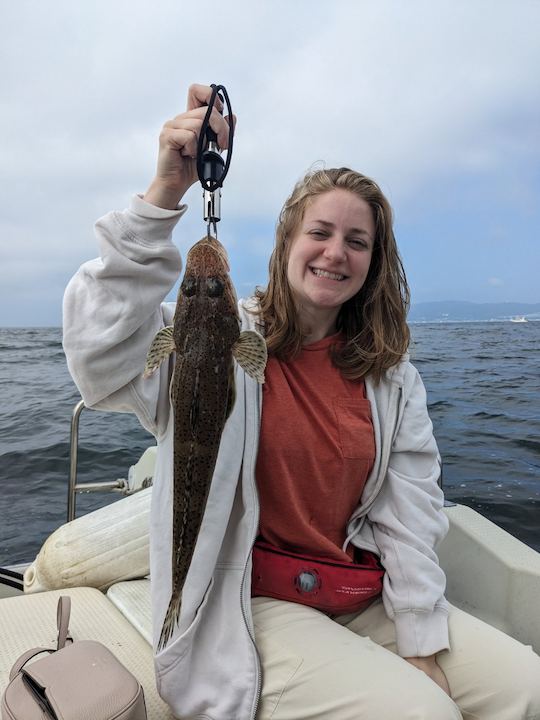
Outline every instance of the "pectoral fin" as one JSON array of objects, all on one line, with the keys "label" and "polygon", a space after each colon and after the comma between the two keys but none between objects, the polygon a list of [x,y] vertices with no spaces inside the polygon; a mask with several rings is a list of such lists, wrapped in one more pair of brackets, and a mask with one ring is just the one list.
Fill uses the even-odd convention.
[{"label": "pectoral fin", "polygon": [[267,349],[266,344],[263,338],[259,333],[250,330],[241,333],[233,349],[233,355],[239,364],[248,375],[260,383],[264,383],[264,370],[266,366],[267,358]]},{"label": "pectoral fin", "polygon": [[144,378],[148,378],[157,370],[160,365],[175,349],[173,334],[173,326],[167,326],[159,331],[156,335],[151,345],[147,355],[143,376]]}]

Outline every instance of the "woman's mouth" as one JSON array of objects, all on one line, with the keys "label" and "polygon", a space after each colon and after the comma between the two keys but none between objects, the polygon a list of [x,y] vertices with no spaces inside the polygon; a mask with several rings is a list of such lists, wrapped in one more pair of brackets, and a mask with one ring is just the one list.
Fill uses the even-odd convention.
[{"label": "woman's mouth", "polygon": [[347,278],[344,275],[331,272],[310,266],[311,272],[318,277],[337,281],[341,281]]}]

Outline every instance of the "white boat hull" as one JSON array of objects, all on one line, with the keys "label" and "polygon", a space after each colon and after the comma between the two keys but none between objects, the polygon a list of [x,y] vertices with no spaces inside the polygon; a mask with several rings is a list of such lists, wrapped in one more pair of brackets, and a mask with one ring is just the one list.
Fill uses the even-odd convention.
[{"label": "white boat hull", "polygon": [[438,549],[439,560],[447,575],[447,596],[451,602],[533,648],[540,655],[540,615],[537,610],[540,597],[540,554],[470,508],[462,505],[445,508],[450,521],[449,533]]}]

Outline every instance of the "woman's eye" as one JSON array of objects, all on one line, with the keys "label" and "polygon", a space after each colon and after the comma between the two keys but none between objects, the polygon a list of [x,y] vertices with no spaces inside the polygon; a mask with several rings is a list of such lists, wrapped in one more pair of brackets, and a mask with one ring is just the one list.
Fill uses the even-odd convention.
[{"label": "woman's eye", "polygon": [[310,233],[314,236],[323,238],[327,236],[327,235],[325,232],[317,230],[314,230]]},{"label": "woman's eye", "polygon": [[357,248],[367,248],[367,243],[365,240],[355,239],[350,239],[349,242],[352,245]]}]

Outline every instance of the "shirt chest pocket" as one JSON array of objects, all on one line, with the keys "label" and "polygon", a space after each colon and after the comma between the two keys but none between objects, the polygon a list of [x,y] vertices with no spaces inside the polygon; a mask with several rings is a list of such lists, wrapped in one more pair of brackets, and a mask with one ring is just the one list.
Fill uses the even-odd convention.
[{"label": "shirt chest pocket", "polygon": [[371,407],[368,399],[334,398],[333,404],[337,420],[338,438],[344,458],[361,459],[372,465],[375,458],[375,442],[371,416]]}]

